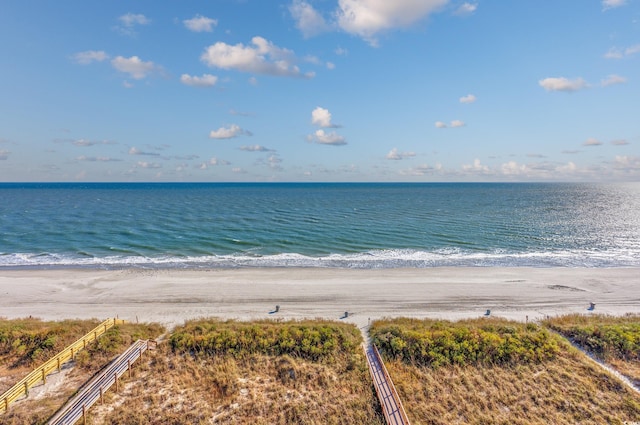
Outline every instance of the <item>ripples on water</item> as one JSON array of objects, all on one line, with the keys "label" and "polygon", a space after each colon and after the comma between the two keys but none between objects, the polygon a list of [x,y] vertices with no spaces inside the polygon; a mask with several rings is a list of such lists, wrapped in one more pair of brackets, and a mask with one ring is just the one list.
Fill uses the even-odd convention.
[{"label": "ripples on water", "polygon": [[1,184],[0,192],[0,267],[61,266],[115,267],[126,265],[145,267],[251,267],[280,266],[373,268],[381,267],[484,266],[582,266],[597,267],[640,266],[640,184],[231,184]]}]

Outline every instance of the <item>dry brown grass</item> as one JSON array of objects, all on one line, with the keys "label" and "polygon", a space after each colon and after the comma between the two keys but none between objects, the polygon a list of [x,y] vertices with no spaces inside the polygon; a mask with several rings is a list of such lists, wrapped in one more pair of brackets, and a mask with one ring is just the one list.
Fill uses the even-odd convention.
[{"label": "dry brown grass", "polygon": [[[343,350],[341,355],[332,355],[328,361],[306,359],[300,356],[283,355],[279,356],[256,353],[234,355],[176,352],[167,344],[160,347],[147,367],[136,371],[137,378],[129,383],[122,393],[109,396],[109,404],[91,411],[90,422],[96,424],[250,424],[254,425],[279,424],[383,424],[367,368],[364,353],[358,345]],[[224,330],[237,329],[245,325],[233,322]],[[296,326],[296,324],[270,322],[268,326]],[[312,322],[331,327],[334,323]]]},{"label": "dry brown grass", "polygon": [[[30,390],[30,397],[19,400],[10,405],[9,411],[0,417],[0,424],[6,424],[24,425],[31,424],[44,424],[77,390],[84,383],[107,364],[133,342],[139,338],[153,338],[159,336],[164,330],[159,324],[128,324],[116,326],[100,337],[96,343],[91,344],[76,356],[76,361],[67,364],[61,373],[55,372],[47,377],[47,385],[37,385]],[[62,349],[82,336],[97,325],[99,321],[82,321],[42,322],[29,319],[29,325],[26,329],[29,334],[38,334],[47,333],[48,329],[63,329],[64,338],[60,338],[59,343]],[[5,380],[7,384],[5,390],[9,388],[42,362],[38,362],[29,367],[24,366],[17,368],[20,373],[15,373]],[[21,354],[6,352],[5,359],[21,359]],[[7,323],[12,321],[4,321],[3,325],[8,326],[15,329],[23,324]],[[64,328],[64,324],[70,324],[69,328]],[[52,355],[58,354],[54,351]],[[42,326],[41,330],[38,325]]]},{"label": "dry brown grass", "polygon": [[[540,361],[521,362],[514,364],[491,365],[486,363],[438,367],[420,366],[405,360],[389,360],[385,362],[413,424],[620,424],[626,421],[640,421],[640,397],[591,362],[558,336],[552,335],[559,349],[553,357]],[[477,323],[467,322],[470,326],[482,326],[482,320]]]},{"label": "dry brown grass", "polygon": [[621,373],[628,377],[638,385],[640,385],[640,315],[628,314],[624,316],[590,315],[573,314],[548,319],[544,321],[546,325],[562,334],[600,360],[609,364]]}]

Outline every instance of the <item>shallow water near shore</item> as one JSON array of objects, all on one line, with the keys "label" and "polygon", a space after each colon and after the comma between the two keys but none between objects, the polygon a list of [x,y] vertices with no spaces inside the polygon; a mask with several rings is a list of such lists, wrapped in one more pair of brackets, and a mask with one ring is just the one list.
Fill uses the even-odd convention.
[{"label": "shallow water near shore", "polygon": [[180,268],[295,267],[360,268],[409,268],[468,266],[536,267],[639,267],[640,259],[640,184],[259,184],[208,184],[204,183],[140,184],[105,183],[87,184],[0,184],[0,268]]}]

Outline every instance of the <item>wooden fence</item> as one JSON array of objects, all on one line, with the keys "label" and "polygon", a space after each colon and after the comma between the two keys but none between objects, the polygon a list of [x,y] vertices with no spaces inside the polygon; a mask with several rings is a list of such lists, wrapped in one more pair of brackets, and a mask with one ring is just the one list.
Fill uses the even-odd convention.
[{"label": "wooden fence", "polygon": [[46,383],[46,376],[55,370],[60,371],[61,365],[74,358],[77,353],[104,333],[110,328],[118,324],[126,323],[120,319],[112,318],[107,319],[80,339],[67,347],[57,355],[30,373],[11,388],[0,396],[0,413],[4,413],[8,409],[10,404],[21,397],[29,395],[29,389],[40,382]]},{"label": "wooden fence", "polygon": [[99,400],[103,403],[103,397],[105,392],[114,385],[117,392],[118,388],[118,378],[128,371],[130,377],[132,364],[141,357],[144,352],[149,348],[150,341],[142,340],[138,340],[133,344],[104,370],[97,375],[92,379],[64,406],[48,421],[47,425],[73,425],[82,419],[85,424],[87,420],[87,412],[89,408]]}]

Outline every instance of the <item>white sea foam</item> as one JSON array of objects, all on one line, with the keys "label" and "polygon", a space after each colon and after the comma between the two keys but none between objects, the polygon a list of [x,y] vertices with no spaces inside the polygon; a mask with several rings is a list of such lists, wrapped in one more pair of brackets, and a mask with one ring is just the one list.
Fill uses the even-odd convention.
[{"label": "white sea foam", "polygon": [[597,251],[511,252],[500,250],[489,252],[471,252],[455,248],[430,251],[408,250],[382,250],[345,254],[333,254],[322,256],[310,256],[294,253],[284,253],[264,256],[243,254],[198,256],[158,256],[154,257],[125,255],[119,256],[92,257],[85,255],[68,255],[41,253],[33,254],[24,253],[8,254],[0,254],[0,268],[118,268],[129,267],[152,268],[241,268],[264,267],[307,267],[364,269],[387,268],[472,267],[593,267],[597,268],[616,267],[640,267],[640,258],[635,252]]}]

